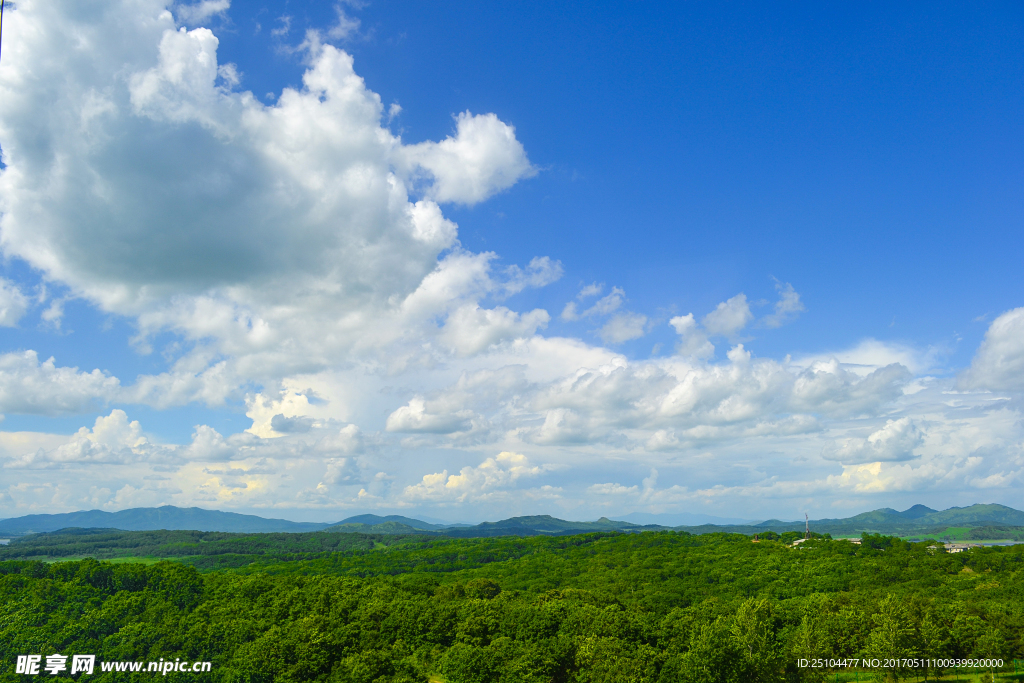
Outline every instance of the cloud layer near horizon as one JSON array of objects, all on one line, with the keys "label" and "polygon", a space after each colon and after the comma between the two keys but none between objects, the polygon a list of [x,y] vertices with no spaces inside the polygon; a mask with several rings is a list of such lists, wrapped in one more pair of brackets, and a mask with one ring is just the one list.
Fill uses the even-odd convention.
[{"label": "cloud layer near horizon", "polygon": [[[217,61],[218,39],[210,29],[181,27],[229,9],[225,2],[172,11],[160,0],[58,4],[24,0],[9,14],[0,74],[0,244],[6,257],[26,263],[41,277],[37,296],[23,282],[0,281],[0,325],[16,325],[35,305],[46,323],[59,326],[65,299],[132,321],[138,353],[149,353],[161,334],[178,340],[163,372],[128,379],[70,366],[28,350],[0,354],[0,411],[51,416],[110,410],[69,438],[40,433],[2,433],[2,469],[20,478],[0,492],[1,513],[165,503],[255,508],[426,509],[529,511],[535,506],[587,515],[603,510],[673,511],[699,503],[727,513],[745,500],[747,516],[772,506],[822,499],[853,507],[872,496],[914,491],[1008,491],[1024,482],[1018,395],[1024,388],[1024,308],[1007,312],[994,321],[971,367],[954,379],[933,378],[930,354],[871,340],[806,360],[757,358],[745,347],[751,329],[779,328],[805,311],[794,285],[780,282],[772,313],[758,318],[743,292],[712,309],[663,319],[629,309],[626,291],[589,284],[561,312],[561,319],[588,322],[603,345],[543,334],[552,316],[544,309],[515,310],[508,298],[559,279],[563,265],[541,254],[523,265],[501,266],[497,254],[466,251],[442,205],[475,205],[537,173],[513,127],[493,114],[454,113],[452,134],[443,140],[406,143],[386,126],[383,103],[355,72],[352,56],[312,34],[304,44],[307,65],[301,89],[287,89],[269,106],[239,88],[236,67]],[[131,406],[220,405],[244,400],[252,427],[229,435],[199,424],[188,444],[157,443],[131,415]],[[679,337],[674,355],[634,360],[614,349],[659,325],[670,324]]]}]

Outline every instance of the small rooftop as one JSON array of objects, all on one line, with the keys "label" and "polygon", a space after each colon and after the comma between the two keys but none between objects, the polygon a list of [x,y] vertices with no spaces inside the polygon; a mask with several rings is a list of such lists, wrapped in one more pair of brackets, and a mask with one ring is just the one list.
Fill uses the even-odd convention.
[{"label": "small rooftop", "polygon": [[981,547],[981,544],[975,543],[948,543],[944,545],[948,553],[957,553],[962,552],[971,548]]}]

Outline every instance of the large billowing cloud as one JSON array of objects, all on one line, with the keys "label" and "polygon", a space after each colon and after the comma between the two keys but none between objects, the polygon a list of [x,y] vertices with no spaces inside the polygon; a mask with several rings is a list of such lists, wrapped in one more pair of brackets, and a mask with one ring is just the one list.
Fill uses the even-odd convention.
[{"label": "large billowing cloud", "polygon": [[[382,125],[382,104],[354,71],[351,56],[329,45],[312,45],[302,90],[285,89],[276,103],[264,106],[249,93],[234,91],[234,68],[217,63],[218,38],[206,28],[178,29],[161,2],[77,3],[74,13],[57,4],[28,1],[10,14],[0,81],[0,135],[7,167],[0,176],[2,247],[104,309],[143,317],[145,332],[168,327],[196,337],[214,337],[230,344],[281,343],[275,333],[295,317],[316,311],[333,320],[381,310],[395,312],[438,265],[440,254],[457,246],[457,230],[433,201],[480,201],[533,171],[511,128],[492,115],[459,114],[457,136],[441,142],[407,146]],[[423,198],[410,197],[409,173],[430,181]],[[337,332],[360,322],[349,317]]]},{"label": "large billowing cloud", "polygon": [[[492,270],[493,254],[470,254],[459,249],[456,225],[444,217],[436,201],[479,202],[534,172],[512,128],[492,115],[458,114],[456,135],[441,142],[406,145],[382,125],[382,103],[355,72],[350,54],[312,40],[302,90],[285,89],[275,104],[263,105],[249,93],[235,90],[235,68],[217,62],[218,38],[208,28],[179,29],[164,2],[155,2],[77,3],[73,12],[53,3],[23,2],[9,15],[4,61],[0,68],[0,137],[7,166],[0,175],[0,243],[8,256],[20,258],[104,310],[136,317],[140,333],[135,343],[144,351],[153,336],[168,330],[196,344],[192,352],[159,376],[141,378],[131,399],[162,406],[200,400],[216,406],[249,381],[274,382],[290,374],[325,368],[363,352],[401,364],[428,357],[422,344],[433,342],[437,353],[473,354],[509,338],[529,336],[549,320],[544,310],[524,313],[482,306],[480,298],[546,284],[561,274],[559,264],[538,258],[526,269]],[[13,325],[25,310],[24,297],[9,285],[0,291],[4,322]],[[189,8],[188,19],[226,8],[217,3]],[[421,197],[410,196],[413,186],[422,186]],[[383,353],[396,342],[403,350]],[[432,321],[447,318],[442,331]]]},{"label": "large billowing cloud", "polygon": [[[1003,393],[1024,390],[1023,308],[1006,313],[995,321],[953,400],[933,352],[869,340],[839,351],[781,360],[757,356],[750,332],[783,326],[805,311],[800,295],[790,283],[777,282],[778,300],[767,314],[740,292],[707,311],[667,316],[630,310],[622,287],[587,284],[561,311],[559,324],[579,324],[604,345],[545,335],[553,316],[541,307],[517,311],[514,294],[557,281],[564,267],[542,255],[519,267],[462,247],[445,205],[475,205],[537,173],[512,124],[492,114],[454,113],[451,133],[439,141],[407,141],[391,131],[380,99],[357,74],[352,56],[323,40],[355,31],[355,20],[341,14],[335,31],[306,38],[303,82],[267,105],[242,88],[237,68],[218,58],[218,38],[200,23],[231,11],[228,1],[209,0],[176,9],[163,0],[20,1],[5,17],[4,58],[0,66],[0,244],[6,257],[27,263],[41,282],[0,281],[0,326],[25,326],[39,308],[49,330],[59,325],[64,300],[78,298],[105,315],[122,316],[138,331],[131,342],[142,355],[173,338],[163,370],[133,378],[73,367],[22,348],[0,354],[0,412],[54,416],[104,410],[91,424],[69,435],[0,432],[0,465],[21,478],[0,492],[4,516],[26,511],[164,503],[214,506],[349,509],[454,506],[492,516],[525,501],[584,516],[610,504],[665,512],[683,505],[837,497],[853,506],[859,496],[911,490],[996,489],[1016,485],[1024,468],[1019,413]],[[148,433],[133,407],[217,406],[243,401],[252,424],[233,433],[198,423],[186,443],[163,443]],[[679,337],[673,354],[638,360],[612,349],[669,326]]]}]

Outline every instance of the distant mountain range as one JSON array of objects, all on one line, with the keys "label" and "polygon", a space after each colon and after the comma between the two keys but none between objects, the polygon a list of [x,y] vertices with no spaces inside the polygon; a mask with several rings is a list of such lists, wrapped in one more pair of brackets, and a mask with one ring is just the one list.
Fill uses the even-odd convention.
[{"label": "distant mountain range", "polygon": [[[923,530],[952,527],[1006,526],[1024,526],[1024,512],[998,504],[976,504],[968,507],[953,507],[943,511],[938,511],[922,505],[915,505],[901,512],[890,508],[884,508],[859,514],[849,518],[812,520],[810,524],[813,530],[820,532],[856,534],[866,531],[878,533],[907,533]],[[750,528],[766,528],[774,531],[803,529],[804,522],[784,522],[777,520],[768,520]]]},{"label": "distant mountain range", "polygon": [[730,525],[757,523],[756,520],[728,517],[722,517],[698,513],[663,513],[659,514],[645,513],[632,513],[625,515],[617,515],[616,519],[637,524],[648,525],[652,524],[669,527],[703,525],[703,524]]},{"label": "distant mountain range", "polygon": [[380,516],[371,514],[365,514],[348,518],[334,525],[324,525],[332,530],[344,531],[342,527],[353,526],[378,526],[386,524],[401,525],[417,530],[440,530],[453,525],[428,523],[420,520],[397,515]]},{"label": "distant mountain range", "polygon": [[302,523],[279,519],[270,519],[249,515],[196,508],[180,508],[173,506],[164,506],[156,508],[135,508],[112,513],[98,510],[83,511],[59,514],[37,514],[8,519],[0,520],[0,534],[21,535],[29,533],[49,532],[65,528],[109,528],[123,530],[187,530],[247,533],[276,532],[297,532],[318,531],[331,525],[320,523]]},{"label": "distant mountain range", "polygon": [[[157,508],[136,508],[113,513],[96,510],[51,515],[39,514],[0,520],[0,536],[19,536],[71,528],[101,528],[125,530],[186,530],[252,533],[328,531],[379,534],[425,534],[458,537],[481,537],[511,535],[566,535],[599,531],[621,531],[632,532],[674,529],[697,533],[718,532],[759,533],[770,530],[778,532],[803,530],[804,521],[788,522],[774,519],[754,524],[705,524],[674,526],[602,518],[592,522],[566,521],[546,515],[517,517],[474,525],[457,524],[451,525],[430,523],[398,515],[382,516],[367,514],[350,517],[337,523],[304,523],[212,510],[164,506]],[[863,532],[898,534],[920,533],[953,527],[1024,526],[1024,512],[998,504],[976,505],[939,511],[918,504],[901,512],[887,507],[847,518],[811,520],[810,524],[813,531],[838,535],[857,535]],[[628,516],[638,521],[648,521],[653,515],[634,514]],[[697,520],[707,516],[693,515]]]}]

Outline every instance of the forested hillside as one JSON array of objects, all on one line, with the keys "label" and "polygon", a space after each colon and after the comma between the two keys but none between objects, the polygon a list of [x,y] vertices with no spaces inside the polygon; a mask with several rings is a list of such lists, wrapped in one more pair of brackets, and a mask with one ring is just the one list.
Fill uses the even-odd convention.
[{"label": "forested hillside", "polygon": [[214,568],[225,565],[236,566],[258,560],[287,561],[325,557],[338,552],[379,548],[395,545],[428,543],[433,537],[420,535],[364,534],[328,532],[242,534],[194,531],[121,531],[114,529],[66,529],[58,532],[33,535],[14,540],[7,546],[0,547],[0,559],[39,559],[46,560],[91,557],[97,559],[140,558],[186,558],[204,568]]},{"label": "forested hillside", "polygon": [[[136,563],[7,561],[0,563],[0,659],[7,667],[0,680],[17,681],[11,664],[18,653],[95,653],[100,660],[190,659],[214,662],[210,674],[168,674],[171,678],[226,681],[479,682],[744,681],[823,680],[824,671],[796,667],[799,658],[893,656],[1024,658],[1024,546],[981,548],[954,555],[890,537],[868,536],[861,545],[818,538],[794,549],[774,540],[755,543],[741,535],[665,533],[605,533],[566,537],[444,539],[355,547],[288,562],[253,554],[243,567],[204,572],[180,562]],[[97,673],[90,678],[100,680],[148,674]]]}]

